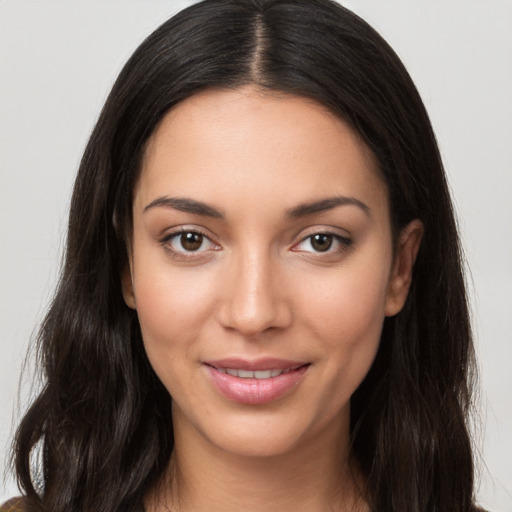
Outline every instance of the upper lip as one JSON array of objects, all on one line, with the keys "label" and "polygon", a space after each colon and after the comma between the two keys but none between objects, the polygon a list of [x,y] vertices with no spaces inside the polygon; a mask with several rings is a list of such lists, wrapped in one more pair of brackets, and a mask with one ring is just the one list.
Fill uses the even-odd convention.
[{"label": "upper lip", "polygon": [[296,361],[277,358],[265,358],[250,360],[233,357],[220,359],[204,361],[204,364],[217,368],[224,368],[239,369],[253,371],[262,371],[276,369],[280,369],[284,370],[289,369],[295,369],[309,363],[302,361]]}]

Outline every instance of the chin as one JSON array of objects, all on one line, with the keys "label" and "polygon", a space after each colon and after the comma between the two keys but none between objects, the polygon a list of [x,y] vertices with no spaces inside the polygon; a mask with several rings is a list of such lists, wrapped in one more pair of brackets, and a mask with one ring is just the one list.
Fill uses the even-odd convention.
[{"label": "chin", "polygon": [[253,431],[226,431],[210,440],[219,449],[234,456],[243,457],[260,458],[279,457],[291,453],[301,445],[301,437],[288,429],[274,427],[271,430],[265,431],[253,429]]},{"label": "chin", "polygon": [[[217,410],[215,417],[213,411],[208,411],[203,417],[194,419],[190,417],[192,429],[180,430],[197,437],[193,442],[208,445],[216,451],[240,457],[277,457],[307,451],[325,442],[328,437],[334,440],[345,436],[349,421],[349,404],[340,411],[331,411],[323,416],[320,411],[307,415],[302,408],[285,406],[254,409],[251,405],[244,411],[225,411],[220,419]],[[204,421],[206,417],[211,421]]]}]

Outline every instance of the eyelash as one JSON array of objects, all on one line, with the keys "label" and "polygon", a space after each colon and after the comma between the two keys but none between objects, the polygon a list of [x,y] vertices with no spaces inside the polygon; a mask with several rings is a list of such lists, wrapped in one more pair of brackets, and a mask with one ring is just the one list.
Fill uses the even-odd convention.
[{"label": "eyelash", "polygon": [[[352,240],[351,239],[329,231],[317,231],[305,237],[291,249],[297,252],[311,253],[319,256],[337,253],[341,253],[349,249],[352,244]],[[324,251],[306,250],[298,249],[298,247],[308,241],[311,246],[314,238],[315,237],[322,237],[320,236],[330,237],[332,242],[330,246]],[[332,248],[333,244],[337,244],[338,247]]]},{"label": "eyelash", "polygon": [[[183,260],[196,257],[200,254],[205,252],[209,249],[204,250],[200,250],[205,241],[213,247],[215,251],[221,250],[219,246],[213,242],[207,234],[197,229],[186,229],[184,228],[167,235],[160,240],[160,244],[175,257]],[[319,256],[337,253],[341,253],[347,250],[352,244],[352,239],[327,231],[317,231],[305,237],[298,243],[293,246],[291,250],[295,252],[311,253]],[[198,250],[189,251],[183,248],[183,250],[177,250],[172,245],[173,240],[184,235],[198,235],[202,237],[201,245]],[[298,247],[309,240],[311,246],[314,237],[320,237],[321,236],[330,237],[332,241],[331,245],[324,251],[298,249]],[[332,246],[334,243],[339,244],[333,250]]]},{"label": "eyelash", "polygon": [[160,240],[160,244],[175,257],[178,259],[186,260],[185,259],[197,257],[198,254],[205,252],[204,250],[188,251],[184,249],[180,250],[175,249],[172,245],[173,240],[183,236],[184,235],[198,235],[202,237],[202,246],[205,241],[215,248],[214,250],[220,250],[219,246],[215,244],[207,234],[197,229],[186,229],[184,228],[167,235],[162,239]]}]

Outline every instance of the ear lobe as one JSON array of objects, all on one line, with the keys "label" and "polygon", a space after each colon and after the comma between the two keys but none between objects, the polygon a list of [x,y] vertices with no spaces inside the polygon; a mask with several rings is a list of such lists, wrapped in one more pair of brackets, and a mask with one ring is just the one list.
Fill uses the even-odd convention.
[{"label": "ear lobe", "polygon": [[136,304],[134,290],[133,285],[133,281],[131,273],[131,266],[127,264],[123,270],[121,274],[121,280],[122,292],[124,300],[127,306],[132,309],[136,310]]},{"label": "ear lobe", "polygon": [[385,316],[393,316],[400,312],[405,303],[412,280],[413,267],[418,253],[424,230],[423,224],[420,220],[416,219],[408,224],[401,232],[391,274],[389,279],[385,310]]}]

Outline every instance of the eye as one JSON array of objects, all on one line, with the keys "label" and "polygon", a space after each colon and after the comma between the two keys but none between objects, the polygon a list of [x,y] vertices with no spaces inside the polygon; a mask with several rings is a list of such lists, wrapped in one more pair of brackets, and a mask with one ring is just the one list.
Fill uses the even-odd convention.
[{"label": "eye", "polygon": [[326,253],[341,252],[347,249],[351,245],[352,241],[348,238],[331,233],[315,233],[305,238],[293,248],[294,251],[316,253]]},{"label": "eye", "polygon": [[215,244],[204,234],[198,231],[190,230],[184,230],[171,234],[165,237],[161,242],[165,247],[177,256],[184,257],[188,257],[193,255],[211,250],[218,250],[220,247]]}]

